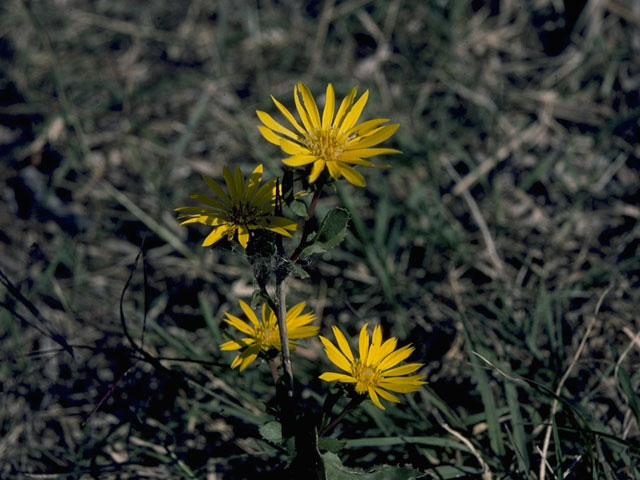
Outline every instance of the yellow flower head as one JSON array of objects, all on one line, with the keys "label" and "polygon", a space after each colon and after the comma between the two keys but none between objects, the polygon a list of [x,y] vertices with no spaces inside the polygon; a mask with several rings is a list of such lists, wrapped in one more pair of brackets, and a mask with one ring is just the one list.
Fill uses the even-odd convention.
[{"label": "yellow flower head", "polygon": [[392,337],[383,343],[381,326],[376,326],[370,341],[366,323],[361,330],[359,338],[359,358],[355,359],[345,335],[336,326],[332,327],[339,349],[324,336],[319,337],[325,347],[325,351],[330,361],[346,373],[325,372],[319,378],[329,382],[334,381],[355,384],[355,391],[360,394],[368,393],[373,403],[381,409],[385,409],[381,403],[378,396],[392,402],[399,402],[399,398],[389,392],[407,393],[415,391],[425,383],[423,375],[407,375],[416,371],[422,367],[422,363],[412,363],[401,366],[396,366],[411,355],[415,349],[409,345],[396,349],[397,339]]},{"label": "yellow flower head", "polygon": [[[240,367],[241,372],[255,360],[260,352],[267,352],[273,349],[281,350],[280,334],[276,316],[266,302],[262,306],[261,319],[259,319],[249,305],[240,299],[240,305],[249,323],[226,312],[226,322],[247,336],[236,340],[232,340],[224,343],[220,347],[222,351],[242,350],[235,358],[231,364],[232,368]],[[316,316],[312,313],[302,313],[307,302],[301,302],[286,311],[286,321],[290,351],[294,350],[297,344],[296,339],[311,337],[318,333],[319,327],[307,325],[315,320]]]},{"label": "yellow flower head", "polygon": [[290,231],[297,230],[297,223],[282,217],[272,216],[275,203],[276,179],[270,180],[260,187],[263,171],[263,165],[258,165],[246,182],[239,167],[232,173],[229,168],[224,167],[223,174],[227,186],[228,194],[215,182],[207,176],[202,177],[215,195],[215,197],[193,192],[190,197],[204,204],[204,207],[180,207],[175,210],[179,212],[179,219],[183,219],[181,225],[192,223],[201,223],[215,228],[205,239],[202,246],[206,247],[214,244],[225,236],[231,241],[237,233],[238,242],[246,249],[250,235],[249,230],[266,229],[287,237],[291,236]]},{"label": "yellow flower head", "polygon": [[288,109],[272,96],[272,100],[283,115],[294,128],[295,132],[277,122],[268,114],[262,111],[256,112],[263,125],[258,127],[265,139],[281,148],[289,157],[282,160],[285,165],[295,167],[312,164],[309,181],[314,183],[326,167],[331,177],[338,180],[342,175],[351,183],[357,186],[365,186],[366,182],[361,174],[354,169],[352,165],[377,166],[365,159],[377,155],[402,152],[388,148],[369,148],[384,141],[394,134],[399,124],[382,125],[389,119],[374,119],[356,124],[368,99],[368,90],[355,102],[357,88],[355,86],[342,102],[334,116],[335,97],[332,85],[327,85],[325,102],[322,118],[311,92],[301,81],[294,88],[294,100],[301,124],[294,117]]}]

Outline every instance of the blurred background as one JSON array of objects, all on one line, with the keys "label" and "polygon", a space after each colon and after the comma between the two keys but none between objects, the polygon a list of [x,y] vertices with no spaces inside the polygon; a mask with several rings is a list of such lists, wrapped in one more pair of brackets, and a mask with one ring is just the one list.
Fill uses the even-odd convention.
[{"label": "blurred background", "polygon": [[[223,312],[238,313],[237,299],[249,300],[255,287],[241,250],[227,243],[213,250],[199,247],[208,228],[178,227],[174,207],[190,204],[189,192],[204,191],[201,173],[219,179],[224,165],[240,165],[245,172],[264,162],[267,179],[281,173],[281,151],[260,138],[256,108],[278,116],[270,94],[291,108],[294,83],[304,80],[322,106],[325,84],[332,82],[339,100],[355,85],[371,94],[362,119],[385,117],[402,126],[386,145],[404,153],[378,160],[391,169],[360,169],[369,183],[364,190],[345,184],[321,198],[318,213],[342,203],[352,211],[351,231],[342,245],[305,266],[311,278],[288,282],[288,302],[308,301],[325,335],[334,323],[353,336],[366,321],[417,347],[412,360],[426,363],[427,388],[383,413],[366,404],[337,428],[336,437],[354,440],[339,453],[345,465],[410,464],[430,478],[482,478],[477,458],[436,439],[453,439],[443,423],[468,437],[497,478],[536,478],[546,425],[555,426],[548,464],[567,478],[639,478],[639,393],[640,179],[640,2],[619,0],[349,0],[298,2],[292,0],[137,2],[121,0],[4,0],[0,7],[0,182],[3,208],[0,212],[0,476],[6,478],[267,478],[285,463],[285,453],[258,432],[273,404],[273,384],[266,364],[239,373],[228,368],[232,356],[220,352]],[[316,340],[305,343],[293,361],[299,391],[311,407],[320,404],[327,388],[316,377],[330,367]],[[435,439],[430,442],[366,442],[366,438],[406,436]],[[133,348],[129,339],[145,346],[146,358]],[[558,386],[559,412],[550,415]]]}]

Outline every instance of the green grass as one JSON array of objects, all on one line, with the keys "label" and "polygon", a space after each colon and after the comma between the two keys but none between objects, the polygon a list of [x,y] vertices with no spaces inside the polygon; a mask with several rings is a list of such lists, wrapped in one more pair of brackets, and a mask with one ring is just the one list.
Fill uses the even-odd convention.
[{"label": "green grass", "polygon": [[[319,439],[320,452],[334,478],[380,478],[400,472],[382,465],[404,465],[403,474],[431,478],[539,478],[543,448],[547,479],[640,479],[640,388],[638,318],[640,211],[634,201],[639,182],[638,18],[624,2],[589,2],[591,10],[579,17],[566,47],[553,57],[542,48],[561,2],[500,2],[499,12],[462,1],[373,1],[311,2],[305,9],[292,2],[23,2],[11,0],[0,6],[0,67],[3,209],[0,215],[0,268],[26,301],[0,286],[0,475],[4,478],[199,478],[276,478],[292,447],[260,434],[274,419],[275,397],[269,367],[260,363],[240,374],[227,368],[232,357],[217,348],[225,338],[223,313],[236,311],[238,298],[249,300],[255,285],[238,248],[201,249],[203,229],[179,227],[173,210],[201,187],[201,173],[220,179],[223,166],[238,164],[247,172],[263,161],[267,177],[280,174],[280,151],[260,138],[256,108],[275,113],[269,94],[290,105],[293,85],[302,79],[318,97],[330,81],[341,99],[354,84],[371,92],[364,116],[389,118],[402,126],[388,144],[404,154],[379,160],[391,169],[365,169],[366,190],[343,183],[320,198],[319,215],[340,204],[351,212],[350,232],[342,244],[304,266],[311,278],[288,281],[288,302],[306,300],[318,315],[323,335],[335,324],[355,335],[365,321],[416,347],[413,360],[426,363],[427,387],[382,412],[367,402],[349,414],[330,436],[345,443]],[[318,341],[306,342],[293,360],[297,386],[308,409],[319,409],[328,388],[316,377],[329,368]],[[119,301],[144,236],[146,281],[139,261],[122,304],[128,329],[147,357],[131,349],[120,322]],[[61,337],[72,346],[73,357],[55,341]]]}]

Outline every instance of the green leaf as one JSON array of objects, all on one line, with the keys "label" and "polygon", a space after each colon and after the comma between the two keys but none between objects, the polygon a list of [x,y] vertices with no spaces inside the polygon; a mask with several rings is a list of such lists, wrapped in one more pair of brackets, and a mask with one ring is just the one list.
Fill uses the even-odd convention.
[{"label": "green leaf", "polygon": [[318,231],[311,241],[309,246],[303,249],[299,258],[305,258],[317,253],[323,253],[342,242],[346,236],[349,219],[349,214],[347,210],[340,207],[336,207],[328,212],[322,222]]},{"label": "green leaf", "polygon": [[310,278],[310,276],[308,272],[302,268],[299,264],[295,263],[292,263],[291,270],[292,273],[297,277],[301,279],[305,279]]},{"label": "green leaf", "polygon": [[261,303],[266,302],[269,300],[267,296],[260,290],[254,290],[253,295],[252,293],[251,303],[250,301],[251,308],[255,310]]},{"label": "green leaf", "polygon": [[291,210],[295,215],[304,219],[308,219],[308,208],[307,203],[300,199],[294,199],[289,206]]},{"label": "green leaf", "polygon": [[261,435],[264,439],[273,443],[282,443],[282,431],[281,424],[276,421],[270,421],[263,424],[259,427],[259,431]]},{"label": "green leaf", "polygon": [[322,455],[325,465],[327,480],[410,480],[418,478],[422,473],[409,467],[384,465],[375,467],[366,472],[359,469],[348,468],[343,465],[339,457],[334,453],[328,452]]},{"label": "green leaf", "polygon": [[318,448],[323,451],[336,452],[341,450],[345,446],[345,441],[336,438],[330,437],[322,437],[318,439]]}]

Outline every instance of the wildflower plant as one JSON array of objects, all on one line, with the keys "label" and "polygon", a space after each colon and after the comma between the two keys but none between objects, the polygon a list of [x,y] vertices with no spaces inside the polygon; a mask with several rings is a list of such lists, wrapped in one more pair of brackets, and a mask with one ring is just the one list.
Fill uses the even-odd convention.
[{"label": "wildflower plant", "polygon": [[[419,371],[422,363],[404,363],[415,350],[410,344],[397,349],[398,339],[392,337],[383,341],[382,327],[376,325],[370,338],[367,323],[359,331],[357,357],[353,352],[346,336],[339,327],[331,326],[336,345],[324,336],[319,337],[329,363],[341,371],[327,371],[318,377],[326,383],[329,391],[319,412],[304,408],[294,389],[292,354],[300,343],[308,341],[319,333],[320,328],[305,302],[287,307],[284,284],[291,275],[308,278],[301,261],[338,245],[346,236],[350,216],[348,210],[339,206],[332,209],[319,221],[315,221],[315,209],[325,185],[344,179],[358,187],[366,186],[364,176],[353,167],[379,166],[367,159],[375,156],[402,153],[395,149],[377,146],[392,136],[399,126],[384,118],[376,118],[358,123],[369,97],[368,90],[356,100],[357,88],[353,88],[336,109],[335,94],[332,84],[327,85],[322,115],[307,85],[299,82],[294,88],[294,103],[298,118],[283,104],[271,97],[278,110],[290,124],[290,128],[277,121],[267,112],[258,110],[259,130],[263,137],[290,156],[283,159],[283,175],[262,183],[264,168],[259,164],[246,179],[239,167],[222,169],[226,189],[205,175],[204,180],[213,194],[192,193],[191,198],[202,205],[176,208],[183,225],[198,223],[213,227],[202,243],[203,247],[215,246],[220,240],[236,241],[243,247],[257,286],[251,304],[239,299],[239,312],[226,312],[224,321],[231,329],[228,340],[220,345],[221,351],[238,352],[229,365],[241,372],[259,365],[261,359],[269,364],[276,386],[277,407],[274,412],[280,424],[282,439],[295,438],[288,478],[299,478],[311,472],[313,478],[325,478],[323,462],[317,450],[318,434],[328,435],[348,412],[367,399],[380,410],[388,408],[381,402],[401,403],[400,395],[417,391],[425,382]],[[333,412],[345,395],[351,399],[338,414]],[[281,375],[275,364],[279,355]],[[299,198],[312,194],[310,200]],[[260,305],[260,315],[253,310]]]}]

